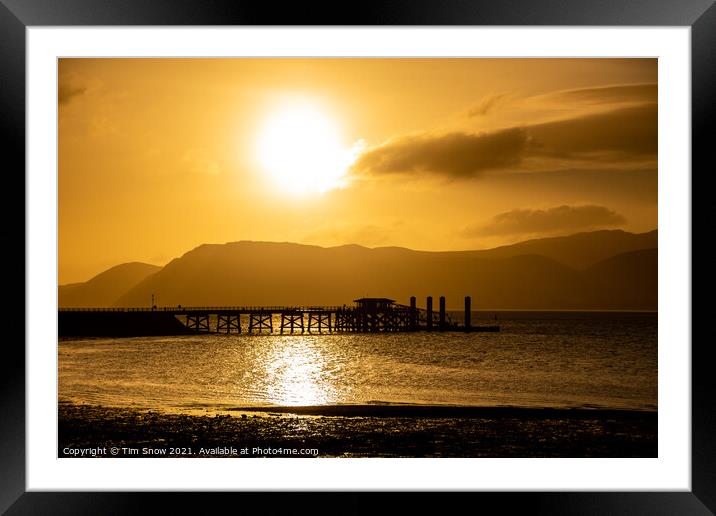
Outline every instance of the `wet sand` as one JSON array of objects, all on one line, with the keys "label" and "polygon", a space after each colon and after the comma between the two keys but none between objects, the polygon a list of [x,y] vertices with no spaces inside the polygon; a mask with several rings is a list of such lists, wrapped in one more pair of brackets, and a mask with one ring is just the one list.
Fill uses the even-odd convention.
[{"label": "wet sand", "polygon": [[[215,414],[175,414],[134,409],[82,405],[60,401],[58,418],[58,457],[86,456],[109,457],[306,457],[303,453],[319,457],[657,457],[657,412],[587,409],[541,409],[396,405],[381,405],[255,408],[239,408]],[[318,450],[317,455],[293,450]]]}]

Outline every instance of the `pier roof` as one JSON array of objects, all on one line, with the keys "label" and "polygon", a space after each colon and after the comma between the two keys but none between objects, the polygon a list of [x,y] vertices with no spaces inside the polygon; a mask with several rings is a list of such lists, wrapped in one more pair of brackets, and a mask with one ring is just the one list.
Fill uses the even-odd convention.
[{"label": "pier roof", "polygon": [[374,302],[389,303],[393,303],[396,301],[388,298],[377,298],[363,297],[365,298],[360,298],[353,301],[357,303]]}]

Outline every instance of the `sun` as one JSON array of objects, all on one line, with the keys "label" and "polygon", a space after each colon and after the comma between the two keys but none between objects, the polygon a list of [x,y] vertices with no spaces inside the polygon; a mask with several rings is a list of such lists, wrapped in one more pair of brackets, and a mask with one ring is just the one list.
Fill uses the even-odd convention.
[{"label": "sun", "polygon": [[284,107],[270,115],[266,120],[259,134],[258,145],[258,160],[262,167],[269,175],[274,185],[287,192],[295,194],[319,193],[343,186],[348,169],[355,159],[355,149],[345,147],[342,143],[338,124],[317,106],[309,104],[297,104],[292,106]]}]

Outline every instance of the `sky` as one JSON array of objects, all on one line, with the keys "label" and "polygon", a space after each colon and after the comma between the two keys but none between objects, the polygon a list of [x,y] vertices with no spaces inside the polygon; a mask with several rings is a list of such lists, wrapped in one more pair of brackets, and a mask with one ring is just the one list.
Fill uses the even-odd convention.
[{"label": "sky", "polygon": [[324,246],[358,244],[370,247],[397,246],[423,250],[483,249],[530,239],[602,229],[642,232],[657,229],[657,59],[393,59],[389,58],[83,59],[60,59],[58,67],[58,192],[59,284],[84,281],[117,264],[134,261],[163,265],[202,244],[249,240],[294,242]]}]

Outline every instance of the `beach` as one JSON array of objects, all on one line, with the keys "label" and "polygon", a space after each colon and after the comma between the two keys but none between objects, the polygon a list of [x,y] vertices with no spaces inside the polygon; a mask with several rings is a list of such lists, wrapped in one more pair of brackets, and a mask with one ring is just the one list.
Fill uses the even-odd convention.
[{"label": "beach", "polygon": [[58,457],[89,456],[115,458],[152,457],[196,458],[209,457],[319,457],[657,457],[657,413],[649,411],[579,409],[531,409],[507,407],[394,406],[380,405],[304,407],[243,408],[221,413],[170,413],[161,411],[91,405],[60,401],[58,417]]}]

